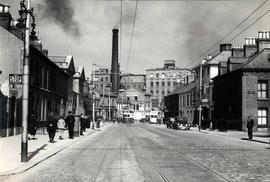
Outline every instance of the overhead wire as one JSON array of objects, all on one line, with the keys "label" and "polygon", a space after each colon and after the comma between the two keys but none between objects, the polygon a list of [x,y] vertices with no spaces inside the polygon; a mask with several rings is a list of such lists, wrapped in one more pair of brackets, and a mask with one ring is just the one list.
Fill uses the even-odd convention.
[{"label": "overhead wire", "polygon": [[122,0],[120,2],[120,48],[119,52],[120,54],[119,59],[120,57],[119,62],[119,64],[121,64],[122,56],[122,35],[123,29],[122,25],[123,15],[123,9]]},{"label": "overhead wire", "polygon": [[[199,60],[207,54],[208,53],[209,55],[209,52],[221,42],[224,40],[238,28],[248,19],[256,12],[261,8],[262,8],[264,4],[268,2],[268,0],[266,0],[262,3],[254,10],[245,18],[237,25],[230,31],[218,41],[214,44],[208,49],[206,50],[208,51],[203,52],[199,57],[195,59],[188,65],[185,67],[190,67],[195,64],[196,64],[200,61],[202,60]],[[257,21],[267,14],[269,12],[264,13],[261,18],[260,16],[256,21],[256,22],[253,22],[252,25],[251,25],[247,27],[250,27],[257,22]],[[232,39],[229,42],[233,40],[249,28],[246,29],[245,27],[244,31],[243,31],[236,36]],[[215,52],[217,52],[216,50]]]},{"label": "overhead wire", "polygon": [[233,32],[238,28],[250,17],[256,12],[267,2],[269,1],[267,0],[264,1],[264,2],[259,5],[256,9],[245,18],[236,26],[224,36],[216,43],[206,51],[206,53],[210,51],[220,43]]},{"label": "overhead wire", "polygon": [[262,18],[270,12],[270,10],[267,10],[265,13],[258,18],[252,23],[249,25],[235,36],[231,39],[228,41],[230,42],[234,40],[235,39],[245,31],[255,24]]},{"label": "overhead wire", "polygon": [[131,51],[133,39],[135,26],[136,22],[137,11],[138,5],[138,0],[136,0],[136,4],[134,16],[132,29],[130,42],[130,46],[129,47],[127,61],[126,70],[128,70],[129,63]]}]

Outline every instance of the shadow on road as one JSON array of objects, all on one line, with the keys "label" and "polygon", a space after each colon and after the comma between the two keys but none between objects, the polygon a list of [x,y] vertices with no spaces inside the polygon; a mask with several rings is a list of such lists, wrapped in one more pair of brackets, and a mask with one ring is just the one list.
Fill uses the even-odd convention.
[{"label": "shadow on road", "polygon": [[45,144],[39,148],[35,151],[30,153],[30,155],[28,157],[28,161],[29,161],[42,150],[47,150],[44,148],[48,145],[46,144]]}]

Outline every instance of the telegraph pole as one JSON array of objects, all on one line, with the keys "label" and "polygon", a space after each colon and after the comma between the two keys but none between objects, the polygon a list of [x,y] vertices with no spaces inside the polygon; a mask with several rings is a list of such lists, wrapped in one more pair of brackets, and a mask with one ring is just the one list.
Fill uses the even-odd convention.
[{"label": "telegraph pole", "polygon": [[207,60],[203,59],[200,65],[200,71],[199,86],[199,131],[201,131],[201,127],[202,115],[202,89],[203,85],[201,84],[203,84],[202,77],[203,65],[206,61]]},{"label": "telegraph pole", "polygon": [[23,86],[22,107],[22,124],[21,151],[21,162],[27,162],[28,158],[27,153],[28,155],[28,125],[27,127],[28,121],[28,113],[29,93],[29,52],[30,40],[30,22],[31,4],[31,0],[28,0],[27,8],[26,13],[27,13],[26,20],[25,40],[25,54],[23,68]]},{"label": "telegraph pole", "polygon": [[94,91],[95,83],[94,85],[95,70],[95,63],[93,63],[93,72],[92,76],[93,74],[92,81],[93,86],[92,91],[92,121],[93,121],[92,125],[92,129],[95,129],[95,100]]},{"label": "telegraph pole", "polygon": [[202,108],[201,104],[202,104],[201,100],[202,96],[202,63],[200,66],[200,73],[199,77],[200,75],[199,80],[199,131],[201,131],[201,126],[202,112]]},{"label": "telegraph pole", "polygon": [[110,99],[110,89],[109,91],[109,121],[111,121],[111,111],[110,106],[111,108],[110,104],[111,106]]},{"label": "telegraph pole", "polygon": [[105,86],[103,83],[103,90],[102,103],[102,109],[103,109],[102,111],[103,123],[105,120],[104,112],[105,114],[104,107],[104,92]]}]

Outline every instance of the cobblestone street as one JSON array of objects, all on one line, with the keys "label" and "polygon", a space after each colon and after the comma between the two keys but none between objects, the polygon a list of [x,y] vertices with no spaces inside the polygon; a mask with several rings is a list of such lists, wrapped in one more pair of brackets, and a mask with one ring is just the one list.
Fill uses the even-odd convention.
[{"label": "cobblestone street", "polygon": [[268,145],[254,142],[233,139],[226,137],[213,137],[213,135],[191,131],[170,130],[163,126],[144,124],[133,124],[129,125],[123,124],[112,124],[103,131],[101,131],[87,137],[51,158],[24,173],[8,177],[5,181],[94,181],[270,181],[270,177],[269,170],[270,166],[269,159],[270,157]]}]

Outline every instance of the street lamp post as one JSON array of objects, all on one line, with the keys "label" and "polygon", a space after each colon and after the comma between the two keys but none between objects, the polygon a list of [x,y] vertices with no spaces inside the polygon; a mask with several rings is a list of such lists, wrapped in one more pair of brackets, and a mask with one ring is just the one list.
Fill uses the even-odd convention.
[{"label": "street lamp post", "polygon": [[22,111],[22,123],[21,148],[21,162],[27,162],[28,160],[28,155],[27,157],[28,151],[28,128],[28,114],[29,94],[29,56],[30,50],[29,52],[30,40],[30,24],[31,4],[31,0],[28,0],[27,9],[25,13],[26,13],[26,20],[25,39],[25,54],[23,68],[23,83],[22,88],[23,86]]},{"label": "street lamp post", "polygon": [[124,89],[120,89],[119,92],[121,95],[121,105],[120,109],[122,114],[123,114],[123,93],[125,90]]},{"label": "street lamp post", "polygon": [[[111,108],[110,104],[111,106],[110,99],[110,89],[108,94],[109,98],[109,101],[108,99],[109,102],[108,101],[109,106],[109,114],[108,112],[109,116],[108,114],[109,118],[109,122],[111,119],[111,115],[110,111],[111,113],[110,109],[111,110],[110,106]],[[106,87],[107,88],[111,89],[109,88],[111,88],[111,84],[107,84]]]},{"label": "street lamp post", "polygon": [[109,92],[109,121],[111,121],[111,117],[110,104],[111,104],[110,101],[110,90]]},{"label": "street lamp post", "polygon": [[95,129],[95,97],[94,90],[95,86],[94,81],[95,77],[94,79],[95,75],[95,68],[94,70],[95,64],[93,64],[93,68],[92,81],[92,85],[93,83],[92,88],[92,122],[93,120],[92,125],[92,129]]},{"label": "street lamp post", "polygon": [[[104,120],[105,120],[105,118],[104,113],[105,115],[104,106],[104,93],[105,85],[103,85],[103,90],[102,103],[102,115]],[[105,121],[103,121],[103,122],[104,122]]]},{"label": "street lamp post", "polygon": [[201,131],[201,127],[202,115],[202,77],[203,65],[206,61],[207,60],[203,59],[200,65],[200,70],[199,85],[199,109],[198,107],[199,111],[199,131]]}]

